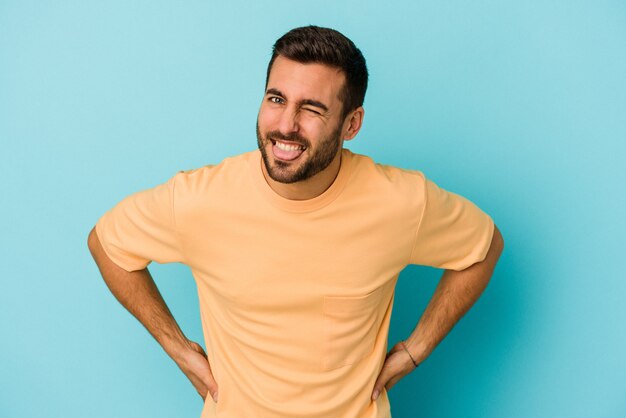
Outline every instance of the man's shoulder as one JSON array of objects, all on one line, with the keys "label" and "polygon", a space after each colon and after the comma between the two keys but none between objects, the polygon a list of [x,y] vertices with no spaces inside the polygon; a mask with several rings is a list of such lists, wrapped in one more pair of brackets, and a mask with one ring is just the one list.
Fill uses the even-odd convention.
[{"label": "man's shoulder", "polygon": [[410,169],[391,164],[376,161],[371,157],[366,155],[353,153],[352,157],[353,167],[353,175],[350,182],[349,195],[361,201],[367,201],[366,206],[370,208],[383,208],[384,213],[392,214],[400,219],[405,219],[405,217],[419,212],[425,200],[426,192],[426,178],[422,171],[415,169]]},{"label": "man's shoulder", "polygon": [[241,175],[246,172],[247,168],[254,157],[257,150],[254,150],[231,156],[225,157],[220,162],[206,164],[202,166],[179,170],[174,176],[174,180],[179,188],[185,188],[189,190],[205,187],[214,180],[226,175],[232,180],[232,176]]},{"label": "man's shoulder", "polygon": [[254,154],[258,152],[257,150],[253,150],[231,156],[225,157],[219,162],[206,164],[202,166],[179,170],[177,174],[192,175],[196,175],[207,174],[208,172],[217,170],[226,166],[230,167],[238,165],[244,165],[249,163],[250,159],[254,157]]},{"label": "man's shoulder", "polygon": [[353,161],[353,165],[356,176],[370,182],[372,178],[377,178],[386,183],[395,183],[393,184],[404,183],[415,184],[415,182],[424,183],[426,176],[421,170],[404,168],[399,166],[380,162],[367,155],[351,152]]}]

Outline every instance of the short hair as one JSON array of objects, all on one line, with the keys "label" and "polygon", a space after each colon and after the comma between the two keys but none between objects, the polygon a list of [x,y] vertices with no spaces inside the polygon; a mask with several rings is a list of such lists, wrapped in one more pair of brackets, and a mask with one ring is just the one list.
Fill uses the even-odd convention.
[{"label": "short hair", "polygon": [[319,63],[338,68],[344,72],[346,78],[346,82],[339,96],[343,104],[342,120],[346,117],[349,112],[363,105],[368,79],[368,73],[365,60],[361,52],[350,39],[333,29],[310,25],[291,30],[278,39],[273,46],[271,58],[268,65],[266,79],[266,89],[273,63],[278,55],[300,63]]}]

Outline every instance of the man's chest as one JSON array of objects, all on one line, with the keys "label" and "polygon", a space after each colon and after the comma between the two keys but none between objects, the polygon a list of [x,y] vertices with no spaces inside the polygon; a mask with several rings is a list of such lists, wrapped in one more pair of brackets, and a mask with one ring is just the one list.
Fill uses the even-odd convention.
[{"label": "man's chest", "polygon": [[410,253],[412,234],[403,227],[402,222],[385,220],[385,217],[364,216],[357,213],[331,213],[324,215],[298,214],[268,214],[242,210],[214,214],[213,216],[196,217],[193,223],[182,224],[181,232],[187,264],[208,281],[206,285],[233,305],[256,310],[283,308],[287,310],[322,303],[325,296],[357,297],[369,294],[390,280],[403,269]]}]

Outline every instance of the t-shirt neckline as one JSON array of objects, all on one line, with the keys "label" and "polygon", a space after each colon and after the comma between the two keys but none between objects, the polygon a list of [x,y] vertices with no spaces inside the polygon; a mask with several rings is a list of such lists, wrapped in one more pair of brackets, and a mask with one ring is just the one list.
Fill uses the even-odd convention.
[{"label": "t-shirt neckline", "polygon": [[321,194],[313,198],[304,200],[293,200],[285,198],[275,192],[267,182],[263,174],[261,164],[263,164],[261,152],[258,149],[252,152],[252,157],[249,161],[249,166],[255,186],[266,199],[273,205],[282,210],[290,212],[310,212],[321,208],[329,204],[340,194],[348,179],[352,170],[352,159],[353,153],[348,149],[342,147],[341,162],[339,171],[333,183]]}]

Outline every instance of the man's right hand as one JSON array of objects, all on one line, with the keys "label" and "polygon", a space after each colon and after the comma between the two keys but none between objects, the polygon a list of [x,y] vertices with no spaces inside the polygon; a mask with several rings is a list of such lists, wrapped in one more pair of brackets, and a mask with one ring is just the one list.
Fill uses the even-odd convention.
[{"label": "man's right hand", "polygon": [[94,226],[88,236],[88,246],[106,284],[117,299],[129,312],[137,318],[158,342],[188,378],[202,398],[206,400],[208,393],[217,403],[217,395],[218,387],[214,379],[206,354],[200,345],[186,338],[169,310],[147,268],[141,270],[127,271],[113,262],[108,256],[101,244]]},{"label": "man's right hand", "polygon": [[202,347],[197,343],[192,341],[188,341],[189,348],[174,358],[175,362],[191,382],[200,396],[205,400],[209,394],[216,403],[218,399],[218,386],[213,376],[209,362],[206,354]]}]

